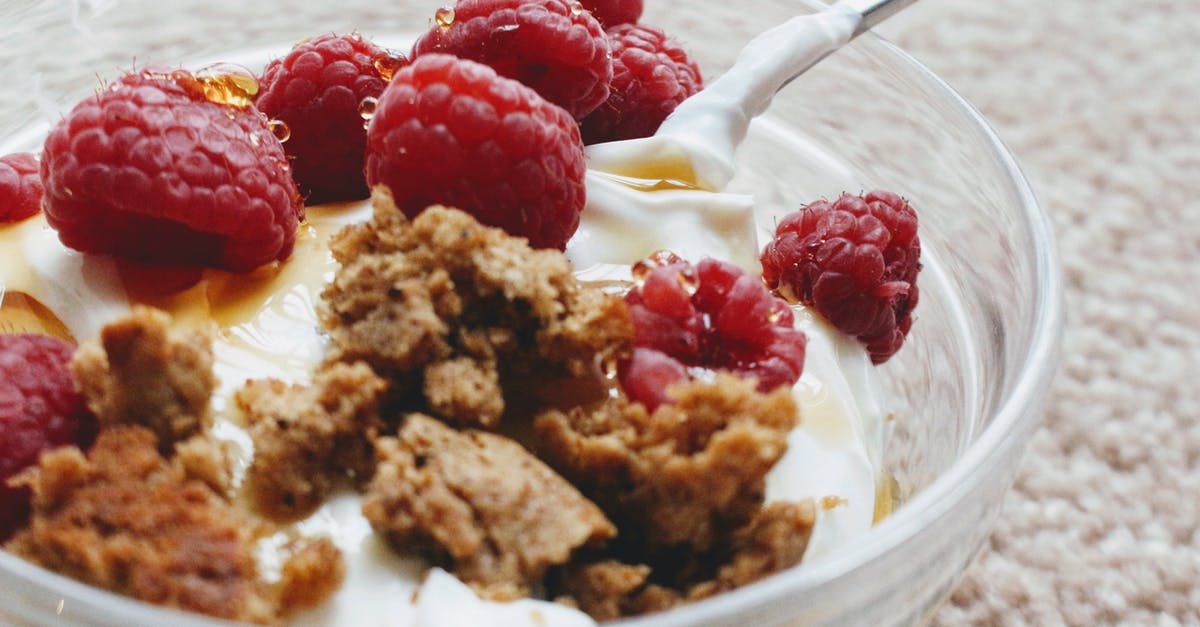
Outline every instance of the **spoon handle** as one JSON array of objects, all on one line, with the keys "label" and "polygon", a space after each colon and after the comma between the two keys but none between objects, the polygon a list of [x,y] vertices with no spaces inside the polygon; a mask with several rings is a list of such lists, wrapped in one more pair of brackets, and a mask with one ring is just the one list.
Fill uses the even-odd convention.
[{"label": "spoon handle", "polygon": [[839,4],[857,12],[861,17],[861,21],[855,31],[854,37],[871,29],[881,22],[903,9],[915,3],[917,0],[840,0]]}]

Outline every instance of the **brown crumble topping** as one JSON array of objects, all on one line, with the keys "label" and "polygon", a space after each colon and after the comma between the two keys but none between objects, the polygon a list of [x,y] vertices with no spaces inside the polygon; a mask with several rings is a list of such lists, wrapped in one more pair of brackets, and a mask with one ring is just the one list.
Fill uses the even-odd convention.
[{"label": "brown crumble topping", "polygon": [[98,340],[82,344],[71,363],[72,374],[89,407],[97,416],[102,427],[117,424],[141,424],[154,432],[163,451],[169,451],[174,444],[199,433],[210,425],[209,401],[217,380],[213,372],[212,329],[190,330],[172,328],[170,315],[157,310],[137,305],[129,317],[105,326]]},{"label": "brown crumble topping", "polygon": [[247,473],[247,489],[260,511],[274,518],[293,519],[311,513],[325,500],[340,478],[351,476],[365,482],[373,472],[373,452],[370,438],[385,427],[377,412],[378,399],[387,385],[364,363],[330,365],[318,371],[310,385],[289,385],[276,380],[252,380],[235,393],[234,401],[244,414],[256,451]]},{"label": "brown crumble topping", "polygon": [[[434,205],[410,222],[395,206],[386,192],[376,192],[374,218],[365,224],[350,226],[334,237],[330,248],[342,266],[325,293],[321,319],[332,340],[331,361],[364,360],[386,377],[417,377],[417,398],[401,399],[400,409],[425,411],[462,426],[495,428],[506,408],[505,397],[496,393],[510,382],[516,387],[527,385],[528,374],[545,370],[579,375],[592,371],[597,355],[633,339],[632,321],[621,298],[582,285],[573,275],[571,264],[560,251],[530,249],[526,241],[482,224],[461,211]],[[397,386],[397,393],[410,386]]]},{"label": "brown crumble topping", "polygon": [[364,499],[363,512],[377,532],[383,533],[398,547],[424,547],[445,563],[462,580],[490,598],[509,599],[526,594],[551,566],[565,563],[577,547],[599,544],[615,535],[616,530],[599,509],[562,478],[517,443],[498,435],[477,431],[459,432],[425,415],[409,415],[397,436],[377,440],[378,467]]},{"label": "brown crumble topping", "polygon": [[551,410],[536,419],[540,455],[600,505],[623,531],[623,540],[643,545],[635,549],[653,551],[684,548],[702,553],[713,548],[721,537],[749,521],[763,502],[766,474],[785,451],[787,434],[797,423],[797,409],[789,389],[779,389],[766,395],[755,392],[755,382],[720,373],[713,382],[693,381],[675,386],[670,393],[676,404],[663,404],[650,415],[642,404],[614,397],[593,410],[577,408],[567,412]]},{"label": "brown crumble topping", "polygon": [[280,613],[286,615],[293,611],[317,606],[334,594],[344,581],[346,568],[342,553],[329,538],[322,538],[299,540],[290,546],[291,552],[289,559],[283,565],[278,586]]},{"label": "brown crumble topping", "polygon": [[33,514],[29,526],[17,533],[4,548],[16,555],[83,582],[150,602],[228,619],[268,623],[275,615],[269,592],[258,581],[252,543],[255,522],[240,515],[203,482],[187,479],[182,468],[160,456],[154,434],[141,426],[114,426],[103,430],[86,458],[76,447],[61,448],[43,455],[39,465],[25,472],[22,481],[33,490]]}]

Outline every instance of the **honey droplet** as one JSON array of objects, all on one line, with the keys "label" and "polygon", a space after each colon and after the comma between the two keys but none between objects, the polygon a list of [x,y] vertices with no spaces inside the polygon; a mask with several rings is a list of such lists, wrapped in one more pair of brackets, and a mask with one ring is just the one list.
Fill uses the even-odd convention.
[{"label": "honey droplet", "polygon": [[23,292],[13,291],[5,292],[0,283],[0,334],[18,334],[29,333],[49,335],[71,343],[75,343],[74,337],[57,315],[39,301]]},{"label": "honey droplet", "polygon": [[273,119],[268,121],[268,128],[275,137],[282,143],[288,141],[291,135],[291,129],[283,120]]},{"label": "honey droplet", "polygon": [[681,271],[676,273],[676,280],[679,284],[689,296],[695,295],[699,288],[699,280],[694,271],[686,272]]},{"label": "honey droplet", "polygon": [[390,82],[396,73],[408,63],[407,57],[401,53],[389,51],[373,58],[372,63],[381,78],[385,81]]},{"label": "honey droplet", "polygon": [[378,99],[374,97],[366,97],[360,101],[358,109],[359,114],[364,120],[369,121],[375,114],[378,104]]},{"label": "honey droplet", "polygon": [[644,280],[653,269],[684,261],[678,255],[666,250],[659,250],[645,259],[638,262],[633,266],[631,272],[634,279],[640,282]]},{"label": "honey droplet", "polygon": [[446,29],[452,26],[456,17],[455,10],[450,7],[440,7],[435,14],[435,20],[439,27],[443,29]]},{"label": "honey droplet", "polygon": [[820,499],[820,504],[823,509],[827,511],[830,511],[839,507],[849,505],[849,501],[843,498],[836,496],[827,496]]},{"label": "honey droplet", "polygon": [[204,97],[211,102],[243,108],[250,107],[259,91],[259,82],[250,70],[242,66],[228,63],[220,63],[205,67],[195,73],[194,77],[203,91]]}]

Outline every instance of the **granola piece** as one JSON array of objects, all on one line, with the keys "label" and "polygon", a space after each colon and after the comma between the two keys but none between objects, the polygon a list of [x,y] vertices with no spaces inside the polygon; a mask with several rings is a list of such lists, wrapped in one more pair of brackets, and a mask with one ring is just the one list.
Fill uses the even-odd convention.
[{"label": "granola piece", "polygon": [[86,458],[76,447],[62,448],[43,455],[38,466],[22,475],[22,482],[33,490],[33,514],[29,526],[17,533],[4,548],[37,564],[83,582],[157,604],[234,620],[268,622],[274,619],[273,594],[258,582],[252,542],[253,525],[202,482],[187,479],[180,464],[173,464],[159,454],[154,433],[142,426],[120,425],[103,429]]},{"label": "granola piece", "polygon": [[728,556],[713,580],[693,586],[688,594],[689,601],[706,598],[750,583],[800,563],[806,550],[815,523],[816,509],[813,500],[806,500],[798,503],[778,502],[765,505],[749,524],[735,533],[728,549]]},{"label": "granola piece", "polygon": [[684,548],[692,553],[709,551],[726,535],[749,521],[763,501],[766,474],[785,451],[787,434],[797,423],[797,408],[788,388],[765,393],[756,392],[754,381],[719,373],[713,382],[694,381],[673,385],[667,393],[675,402],[662,405],[651,414],[641,404],[613,397],[591,412],[578,407],[567,412],[551,410],[536,419],[539,455],[603,508],[623,531],[623,541],[640,543],[638,550],[658,551]]},{"label": "granola piece", "polygon": [[385,427],[378,414],[378,400],[387,385],[367,365],[360,362],[353,364],[333,364],[318,371],[310,385],[289,385],[277,380],[252,380],[235,393],[235,402],[244,414],[256,453],[247,472],[247,489],[261,511],[274,518],[295,518],[311,512],[327,497],[338,478],[353,475],[365,481],[371,474],[373,455],[370,439]]},{"label": "granola piece", "polygon": [[385,190],[376,192],[373,220],[346,228],[334,238],[330,248],[342,266],[325,293],[321,321],[331,335],[331,361],[363,360],[388,377],[414,374],[422,380],[421,397],[404,408],[418,408],[463,426],[495,427],[507,406],[497,393],[506,381],[522,382],[533,372],[555,371],[576,376],[593,371],[597,354],[633,340],[633,326],[622,299],[581,283],[573,276],[571,264],[560,251],[531,249],[525,241],[496,228],[481,226],[470,214],[440,206],[431,207],[410,222],[396,208]]},{"label": "granola piece", "polygon": [[102,427],[120,424],[137,424],[145,426],[154,432],[163,451],[169,451],[174,444],[201,432],[210,425],[209,401],[217,380],[213,372],[212,329],[188,330],[172,328],[170,315],[148,307],[136,306],[130,316],[105,326],[98,339],[81,345],[71,364],[72,373],[89,407],[98,418]]},{"label": "granola piece", "polygon": [[209,432],[204,432],[175,445],[174,460],[184,471],[188,478],[200,480],[205,483],[217,493],[228,499],[233,496],[234,489],[233,480],[233,468],[237,455],[236,446],[232,442],[219,440]]},{"label": "granola piece", "polygon": [[506,600],[528,593],[529,586],[541,580],[548,567],[565,563],[577,547],[597,544],[612,538],[617,531],[598,508],[552,470],[518,444],[502,436],[476,431],[459,432],[432,418],[417,414],[409,416],[397,436],[377,439],[376,447],[378,466],[363,503],[363,512],[376,531],[384,534],[398,547],[432,551],[440,562],[446,563],[459,578],[487,597]]},{"label": "granola piece", "polygon": [[293,552],[284,564],[280,573],[279,592],[280,613],[285,615],[297,610],[318,606],[331,596],[341,585],[345,577],[346,565],[342,554],[330,539],[323,537],[311,540],[305,539],[292,546]]},{"label": "granola piece", "polygon": [[604,560],[597,562],[579,565],[568,565],[563,574],[563,585],[572,595],[563,599],[598,621],[615,620],[630,613],[628,606],[635,594],[645,586],[651,571],[649,566],[627,564],[614,560]]},{"label": "granola piece", "polygon": [[424,375],[424,395],[431,411],[459,424],[468,424],[477,419],[484,426],[493,426],[504,411],[504,401],[496,368],[481,368],[479,361],[461,357],[433,363],[426,367]]}]

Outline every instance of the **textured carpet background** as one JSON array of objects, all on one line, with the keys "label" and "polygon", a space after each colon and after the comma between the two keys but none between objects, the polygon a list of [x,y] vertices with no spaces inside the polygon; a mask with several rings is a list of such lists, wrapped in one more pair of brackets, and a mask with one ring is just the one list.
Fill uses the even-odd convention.
[{"label": "textured carpet background", "polygon": [[1061,369],[1052,390],[1044,427],[1036,436],[988,546],[936,618],[937,624],[1200,625],[1200,316],[1200,3],[1193,0],[1020,0],[978,1],[922,0],[881,28],[884,34],[931,67],[982,111],[1018,157],[1056,226],[1066,277],[1067,324]]},{"label": "textured carpet background", "polygon": [[[1043,430],[1037,433],[992,539],[935,619],[936,624],[1200,625],[1200,316],[1200,0],[922,0],[880,30],[940,74],[985,114],[1017,155],[1055,223],[1067,279],[1067,326],[1061,371],[1055,381]],[[64,62],[103,68],[127,67],[134,60],[100,55],[105,46],[135,37],[144,59],[174,58],[173,53],[221,38],[183,40],[181,33],[137,20],[102,22],[112,0],[53,3],[59,19],[104,25],[59,57],[8,45],[30,24],[24,15],[49,12],[51,3],[20,0],[0,4],[0,68],[7,88],[0,91],[0,117],[19,129],[31,98],[51,112],[62,105],[42,101],[46,94],[63,94],[55,81]],[[231,11],[252,11],[252,3],[201,1],[170,3],[193,19],[182,26],[193,35]],[[294,15],[267,12],[240,25],[258,39],[274,41],[297,21]],[[305,24],[338,24],[339,4],[309,2],[296,7],[311,14]],[[398,19],[395,8],[379,2],[379,20]]]}]

